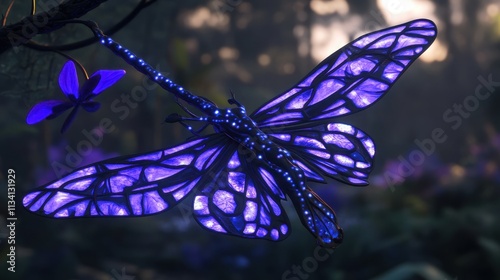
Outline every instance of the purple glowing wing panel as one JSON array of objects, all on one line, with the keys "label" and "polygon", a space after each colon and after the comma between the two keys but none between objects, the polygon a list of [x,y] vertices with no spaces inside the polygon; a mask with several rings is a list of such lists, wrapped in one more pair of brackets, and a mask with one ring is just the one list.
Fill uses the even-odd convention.
[{"label": "purple glowing wing panel", "polygon": [[370,137],[360,130],[350,125],[338,123],[332,123],[312,128],[307,128],[295,130],[291,129],[269,134],[274,139],[272,141],[288,150],[294,155],[295,163],[302,169],[309,180],[324,182],[324,176],[329,177],[353,185],[365,185],[369,183],[366,180],[372,168],[372,163],[375,152],[374,144]]},{"label": "purple glowing wing panel", "polygon": [[290,233],[288,218],[279,200],[286,198],[279,188],[276,180],[269,170],[262,166],[258,167],[248,161],[244,154],[235,146],[235,151],[227,163],[226,167],[214,174],[213,179],[194,199],[194,217],[201,226],[212,231],[248,238],[261,238],[275,241],[285,239]]},{"label": "purple glowing wing panel", "polygon": [[279,96],[255,111],[251,117],[261,128],[263,127],[295,125],[313,121],[324,121],[335,117],[352,113],[362,110],[380,99],[410,65],[414,61],[431,45],[437,34],[436,26],[429,20],[421,19],[367,34],[355,40],[342,48],[327,58],[299,83],[290,90]]},{"label": "purple glowing wing panel", "polygon": [[221,154],[224,135],[211,135],[164,150],[160,150],[143,155],[117,158],[103,161],[77,170],[54,182],[32,191],[24,197],[23,204],[28,210],[37,214],[58,218],[75,217],[110,216],[145,216],[168,210],[174,206],[202,182],[203,175],[217,164],[216,158]]}]

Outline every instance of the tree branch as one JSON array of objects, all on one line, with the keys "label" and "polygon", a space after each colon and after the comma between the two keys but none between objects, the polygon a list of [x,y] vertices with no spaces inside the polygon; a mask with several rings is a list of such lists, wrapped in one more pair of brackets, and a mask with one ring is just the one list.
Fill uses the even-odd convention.
[{"label": "tree branch", "polygon": [[[92,37],[78,42],[62,45],[44,45],[38,44],[34,42],[27,42],[26,45],[29,48],[41,51],[66,51],[73,50],[87,46],[97,42],[98,39],[96,37]],[[139,14],[141,10],[147,7],[158,0],[141,0],[141,2],[126,16],[119,22],[114,26],[104,32],[106,35],[110,36],[112,35],[124,27],[130,22]]]},{"label": "tree branch", "polygon": [[38,13],[32,16],[25,17],[19,22],[0,28],[0,54],[1,54],[10,49],[25,44],[35,36],[41,34],[52,32],[64,26],[60,21],[69,20],[79,18],[108,0],[68,0],[59,5],[53,0],[49,1],[40,1],[39,4],[45,12]]}]

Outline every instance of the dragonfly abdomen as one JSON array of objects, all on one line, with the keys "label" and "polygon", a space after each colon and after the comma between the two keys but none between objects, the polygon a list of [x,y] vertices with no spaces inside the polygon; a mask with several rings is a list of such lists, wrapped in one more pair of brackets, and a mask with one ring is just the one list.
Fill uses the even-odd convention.
[{"label": "dragonfly abdomen", "polygon": [[251,144],[248,148],[252,150],[256,156],[255,159],[270,167],[274,171],[273,175],[280,187],[291,200],[300,218],[302,223],[317,239],[318,243],[326,247],[335,247],[342,242],[343,235],[343,231],[338,225],[336,220],[334,211],[312,190],[307,185],[306,178],[302,169],[294,164],[294,161],[290,153],[285,149],[274,143],[267,137],[254,137],[250,139]]}]

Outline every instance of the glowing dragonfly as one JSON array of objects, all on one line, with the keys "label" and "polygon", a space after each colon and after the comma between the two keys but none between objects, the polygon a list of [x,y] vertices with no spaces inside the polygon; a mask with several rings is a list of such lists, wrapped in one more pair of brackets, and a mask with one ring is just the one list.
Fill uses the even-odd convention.
[{"label": "glowing dragonfly", "polygon": [[248,116],[244,107],[233,98],[227,101],[238,106],[223,110],[210,101],[191,93],[160,74],[144,61],[100,32],[96,25],[92,29],[102,44],[177,97],[200,110],[204,115],[187,118],[172,114],[168,122],[199,121],[214,126],[215,134],[201,136],[177,146],[140,155],[115,158],[96,163],[79,169],[54,182],[32,191],[24,197],[23,204],[29,211],[54,218],[120,216],[146,216],[171,209],[189,194],[193,192],[193,216],[201,226],[211,231],[249,238],[259,238],[277,241],[286,238],[290,233],[289,220],[280,202],[289,196],[303,224],[322,246],[334,247],[342,241],[343,233],[336,220],[334,211],[306,184],[311,181],[326,183],[326,176],[353,185],[366,185],[375,152],[374,142],[364,132],[350,125],[332,122],[334,118],[363,110],[381,98],[409,66],[431,45],[437,34],[435,23],[425,19],[419,19],[364,35],[348,44],[324,60],[294,87],[270,101]]}]

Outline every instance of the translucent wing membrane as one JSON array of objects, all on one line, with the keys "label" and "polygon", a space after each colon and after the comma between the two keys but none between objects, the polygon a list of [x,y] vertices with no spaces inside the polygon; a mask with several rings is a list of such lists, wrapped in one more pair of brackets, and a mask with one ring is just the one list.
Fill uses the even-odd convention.
[{"label": "translucent wing membrane", "polygon": [[224,168],[213,174],[213,180],[194,199],[194,215],[197,221],[204,227],[212,231],[234,235],[247,238],[261,238],[275,241],[285,239],[289,234],[289,221],[280,201],[285,198],[271,172],[262,166],[258,167],[248,161],[253,158],[247,158],[239,148],[231,157]]},{"label": "translucent wing membrane", "polygon": [[174,206],[192,190],[204,181],[202,177],[209,170],[216,167],[216,159],[222,155],[224,149],[223,140],[228,139],[223,135],[213,135],[202,138],[168,149],[137,156],[116,158],[104,161],[79,169],[56,181],[32,191],[23,198],[23,205],[30,211],[41,215],[59,218],[72,217],[111,216],[143,216],[158,213],[169,209]]},{"label": "translucent wing membrane", "polygon": [[437,34],[436,26],[430,20],[420,19],[364,35],[345,46],[327,58],[299,83],[290,90],[274,99],[257,110],[251,117],[260,127],[285,126],[300,124],[313,121],[322,121],[359,111],[374,103],[382,97],[409,66],[414,61],[430,46]]},{"label": "translucent wing membrane", "polygon": [[278,133],[274,132],[269,133],[275,143],[283,147],[292,153],[296,164],[302,169],[309,180],[324,182],[324,176],[332,178],[347,183],[355,185],[367,185],[366,179],[372,168],[372,163],[375,152],[374,144],[370,137],[360,130],[352,126],[339,123],[332,123],[309,129],[289,130],[283,130]]}]

